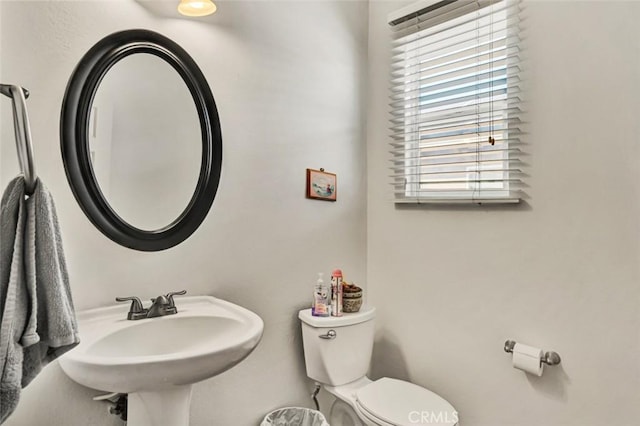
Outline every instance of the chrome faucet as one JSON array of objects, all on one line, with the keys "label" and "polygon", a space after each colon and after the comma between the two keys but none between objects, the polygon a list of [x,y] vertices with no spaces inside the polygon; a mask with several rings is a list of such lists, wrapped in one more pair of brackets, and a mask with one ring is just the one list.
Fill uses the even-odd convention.
[{"label": "chrome faucet", "polygon": [[165,295],[161,295],[155,298],[151,299],[152,305],[148,308],[144,308],[142,303],[139,298],[134,296],[130,297],[116,297],[116,302],[132,301],[130,309],[127,316],[127,320],[137,320],[147,318],[152,318],[160,316],[172,315],[177,313],[177,310],[173,296],[186,294],[186,290],[175,292],[170,292]]}]

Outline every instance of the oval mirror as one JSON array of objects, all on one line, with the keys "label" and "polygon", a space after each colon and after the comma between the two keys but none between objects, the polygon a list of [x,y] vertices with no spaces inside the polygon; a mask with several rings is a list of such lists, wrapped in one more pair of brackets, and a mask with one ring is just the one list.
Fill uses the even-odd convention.
[{"label": "oval mirror", "polygon": [[214,98],[204,76],[192,58],[178,45],[162,35],[146,30],[130,30],[113,34],[100,41],[85,54],[71,76],[63,102],[61,120],[61,145],[63,161],[70,186],[81,208],[93,224],[110,239],[129,248],[146,251],[156,251],[172,247],[188,238],[204,220],[216,195],[221,172],[222,146],[220,125]]}]

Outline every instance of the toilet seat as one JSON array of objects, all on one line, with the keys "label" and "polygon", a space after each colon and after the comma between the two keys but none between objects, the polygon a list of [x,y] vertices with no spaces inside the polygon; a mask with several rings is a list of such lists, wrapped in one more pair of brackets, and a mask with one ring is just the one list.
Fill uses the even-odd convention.
[{"label": "toilet seat", "polygon": [[383,426],[414,426],[418,424],[428,424],[432,426],[456,426],[458,421],[457,413],[451,404],[438,395],[417,385],[396,379],[383,378],[366,385],[355,392],[355,403],[358,410],[370,421]]},{"label": "toilet seat", "polygon": [[390,423],[388,423],[383,420],[376,417],[371,413],[366,410],[357,400],[355,403],[355,410],[364,421],[365,419],[370,423],[377,426],[397,426]]}]

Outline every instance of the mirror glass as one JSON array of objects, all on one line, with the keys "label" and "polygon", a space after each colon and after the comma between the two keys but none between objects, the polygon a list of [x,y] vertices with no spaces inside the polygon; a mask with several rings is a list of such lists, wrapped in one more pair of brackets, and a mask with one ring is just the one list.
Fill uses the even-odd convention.
[{"label": "mirror glass", "polygon": [[150,231],[160,229],[178,218],[192,198],[199,176],[202,158],[202,139],[199,118],[195,103],[184,80],[170,64],[155,55],[144,53],[136,53],[123,58],[113,65],[104,76],[98,87],[91,107],[87,138],[91,165],[100,190],[114,212],[126,222],[139,229]]}]

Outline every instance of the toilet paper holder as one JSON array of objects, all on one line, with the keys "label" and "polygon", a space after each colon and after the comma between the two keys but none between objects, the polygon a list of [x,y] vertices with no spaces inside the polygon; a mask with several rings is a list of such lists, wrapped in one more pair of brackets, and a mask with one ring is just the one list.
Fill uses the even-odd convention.
[{"label": "toilet paper holder", "polygon": [[[552,366],[560,364],[561,360],[560,355],[557,353],[552,351],[548,351],[541,357],[540,362]],[[513,353],[514,347],[516,342],[512,340],[506,340],[504,347],[504,351],[508,353]]]}]

